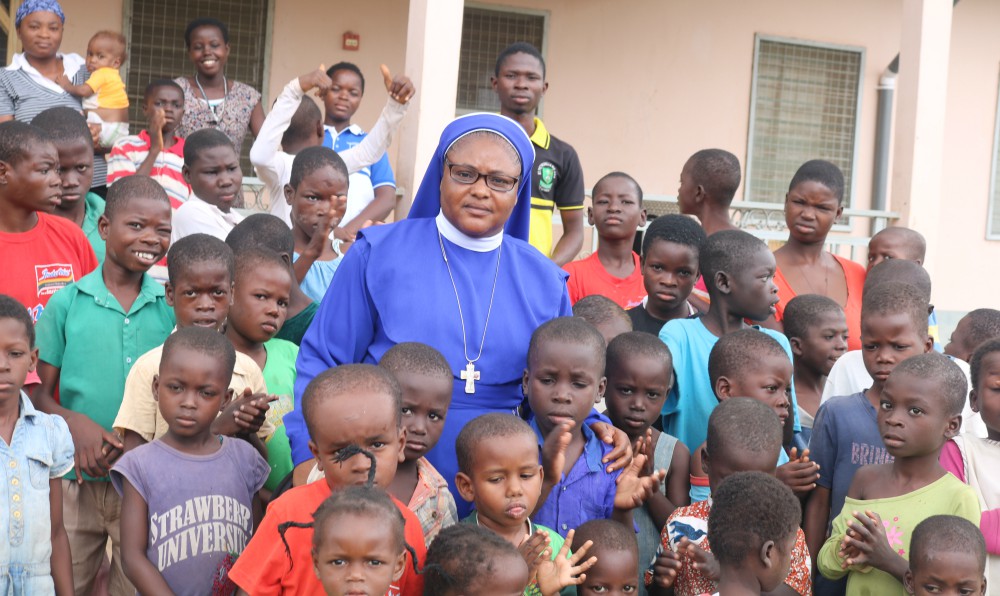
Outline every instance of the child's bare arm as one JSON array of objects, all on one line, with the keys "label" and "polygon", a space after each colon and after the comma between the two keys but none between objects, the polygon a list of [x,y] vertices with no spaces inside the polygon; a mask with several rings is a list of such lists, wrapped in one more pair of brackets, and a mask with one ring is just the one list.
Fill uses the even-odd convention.
[{"label": "child's bare arm", "polygon": [[827,538],[827,528],[830,511],[830,503],[831,493],[830,489],[818,485],[810,494],[805,507],[803,528],[806,538],[807,545],[811,556],[814,568],[816,567],[818,554]]},{"label": "child's bare arm", "polygon": [[150,148],[144,160],[136,169],[135,174],[149,176],[164,146],[163,131],[163,127],[166,121],[165,111],[159,107],[155,107],[147,123],[147,129],[150,139]]},{"label": "child's bare arm", "polygon": [[663,528],[670,514],[678,507],[689,505],[689,493],[690,489],[689,476],[690,454],[687,448],[679,440],[675,445],[666,479],[666,494],[662,494],[656,489],[645,505],[657,528]]},{"label": "child's bare arm", "polygon": [[55,388],[59,383],[60,369],[40,360],[37,369],[41,382],[32,394],[31,398],[34,406],[43,412],[60,416],[64,418],[72,436],[75,449],[75,470],[78,482],[84,482],[82,472],[94,477],[105,476],[124,448],[124,444],[116,433],[106,431],[84,414],[63,408],[54,398]]},{"label": "child's bare arm", "polygon": [[160,572],[147,558],[146,553],[149,533],[147,504],[128,479],[122,478],[123,495],[120,526],[122,565],[127,577],[139,593],[146,595],[158,595],[169,596],[173,593]]},{"label": "child's bare arm", "polygon": [[76,97],[89,97],[95,94],[95,92],[92,87],[85,83],[78,85],[74,85],[70,79],[64,74],[58,77],[57,82],[66,92]]},{"label": "child's bare arm", "polygon": [[74,592],[70,546],[63,520],[63,512],[62,481],[59,477],[49,480],[50,492],[51,557],[50,567],[55,589],[57,596],[72,596]]}]

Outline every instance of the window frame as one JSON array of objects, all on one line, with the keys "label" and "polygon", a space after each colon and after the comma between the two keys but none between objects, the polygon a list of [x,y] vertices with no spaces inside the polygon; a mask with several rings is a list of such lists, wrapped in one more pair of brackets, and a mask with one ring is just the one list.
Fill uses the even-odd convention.
[{"label": "window frame", "polygon": [[[745,172],[743,190],[743,201],[750,195],[753,182],[752,170],[754,142],[755,138],[754,129],[757,108],[760,52],[762,42],[771,42],[855,53],[859,55],[857,91],[854,107],[855,112],[854,139],[852,150],[851,171],[848,199],[844,204],[845,208],[855,208],[858,181],[857,177],[860,148],[862,112],[866,56],[866,47],[832,43],[756,33],[754,42],[748,127]],[[833,230],[839,231],[851,230],[845,218],[834,225]]]},{"label": "window frame", "polygon": [[[542,18],[542,45],[537,49],[548,64],[548,51],[551,15],[550,11],[544,10],[484,3],[472,1],[466,1],[463,7],[463,19],[464,21],[465,10],[470,8],[509,14],[525,15]],[[477,108],[459,108],[456,96],[455,117],[475,113],[483,111]],[[545,100],[544,94],[538,106],[536,117],[543,119]],[[460,61],[462,51],[460,46]]]},{"label": "window frame", "polygon": [[992,154],[990,173],[990,181],[988,187],[987,204],[988,208],[986,221],[985,240],[994,241],[1000,240],[1000,229],[993,230],[993,219],[995,210],[999,208],[995,203],[995,199],[1000,198],[1000,162],[1000,80],[998,80],[994,130]]}]

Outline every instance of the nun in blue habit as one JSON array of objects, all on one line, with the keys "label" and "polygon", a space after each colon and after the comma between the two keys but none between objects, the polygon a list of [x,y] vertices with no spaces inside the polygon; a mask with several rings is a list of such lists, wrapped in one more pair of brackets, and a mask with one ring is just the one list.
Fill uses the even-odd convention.
[{"label": "nun in blue habit", "polygon": [[[448,481],[462,516],[469,510],[453,488],[457,465],[454,448],[455,438],[469,420],[490,412],[516,413],[523,400],[521,385],[530,338],[536,328],[552,318],[572,315],[566,284],[567,274],[528,243],[531,173],[535,153],[528,137],[518,123],[497,114],[470,114],[456,119],[446,127],[405,221],[363,229],[341,264],[301,344],[297,364],[294,411],[284,417],[295,465],[312,459],[300,406],[304,389],[313,378],[330,367],[350,363],[378,363],[384,353],[397,343],[414,341],[428,344],[443,354],[454,374],[453,397],[440,440],[426,457]],[[611,428],[600,428],[598,435],[610,441]]]}]

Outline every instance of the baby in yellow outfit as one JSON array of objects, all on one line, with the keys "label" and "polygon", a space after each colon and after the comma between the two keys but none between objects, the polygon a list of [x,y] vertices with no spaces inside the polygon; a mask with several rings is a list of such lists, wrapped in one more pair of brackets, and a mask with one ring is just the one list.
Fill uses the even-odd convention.
[{"label": "baby in yellow outfit", "polygon": [[94,128],[99,127],[98,141],[101,146],[110,147],[117,140],[128,135],[128,100],[124,84],[118,70],[126,59],[126,40],[120,33],[109,31],[100,31],[91,38],[88,44],[86,60],[86,67],[90,75],[87,81],[80,85],[73,85],[67,77],[62,76],[59,81],[61,86],[70,94],[83,99],[83,107],[87,114],[88,123]]}]

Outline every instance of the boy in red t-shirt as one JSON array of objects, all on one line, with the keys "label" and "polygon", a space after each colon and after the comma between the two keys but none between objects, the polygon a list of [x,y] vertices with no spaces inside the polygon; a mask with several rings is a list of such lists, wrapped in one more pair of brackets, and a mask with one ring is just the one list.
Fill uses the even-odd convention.
[{"label": "boy in red t-shirt", "polygon": [[62,199],[58,152],[45,133],[35,126],[15,121],[0,123],[0,272],[0,293],[12,296],[25,306],[36,323],[52,294],[94,270],[98,264],[95,254],[82,230],[71,221],[51,214]]},{"label": "boy in red t-shirt", "polygon": [[625,309],[633,308],[641,304],[646,295],[639,258],[633,249],[637,229],[646,223],[646,212],[642,205],[643,194],[640,185],[630,176],[622,172],[611,172],[599,180],[593,189],[592,207],[588,208],[588,222],[594,226],[599,237],[597,251],[587,258],[565,264],[564,269],[571,275],[567,283],[571,300],[574,304],[583,297],[596,294],[606,296]]},{"label": "boy in red t-shirt", "polygon": [[[402,426],[402,397],[399,385],[386,370],[367,364],[350,364],[329,369],[311,381],[302,397],[302,412],[311,438],[308,445],[326,479],[294,488],[272,502],[255,534],[228,575],[246,594],[324,595],[323,587],[314,572],[312,529],[299,527],[312,521],[312,514],[333,491],[347,486],[367,484],[372,474],[375,486],[386,490],[394,477],[398,463],[403,459],[406,434]],[[422,564],[426,551],[420,522],[404,504],[393,498],[405,521],[405,539],[417,559],[415,566],[409,553],[402,577],[391,585],[385,596],[423,596],[423,580],[414,569]],[[358,452],[345,458],[340,457],[348,447],[359,448],[373,456]]]}]

